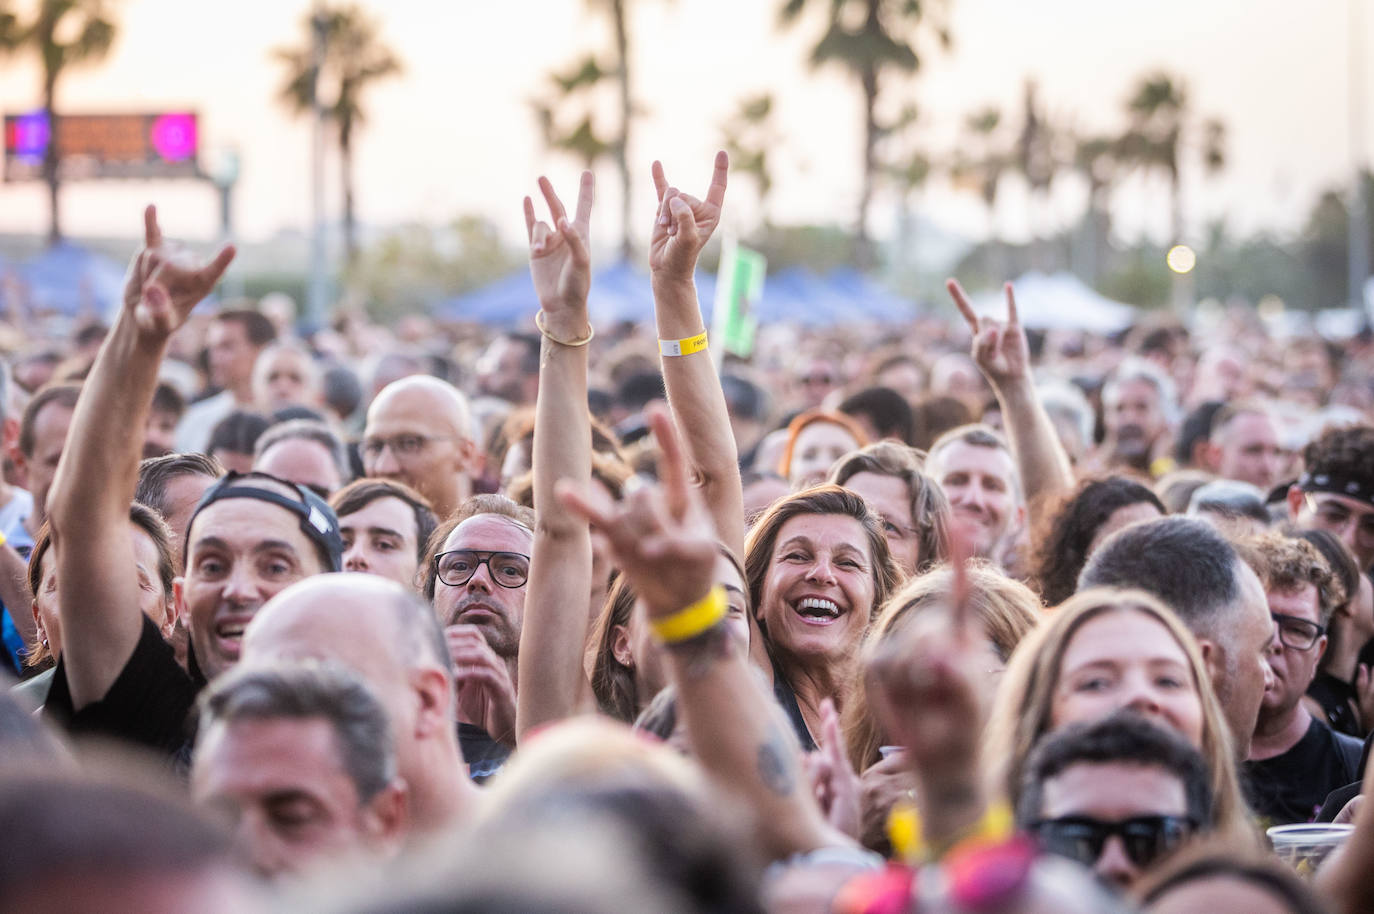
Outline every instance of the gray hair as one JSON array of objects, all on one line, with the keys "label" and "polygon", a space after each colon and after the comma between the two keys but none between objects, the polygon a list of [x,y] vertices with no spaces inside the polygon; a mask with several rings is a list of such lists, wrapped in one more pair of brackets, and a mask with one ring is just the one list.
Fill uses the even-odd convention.
[{"label": "gray hair", "polygon": [[1063,417],[1075,427],[1085,449],[1091,448],[1094,440],[1095,417],[1092,406],[1080,389],[1071,383],[1058,379],[1050,379],[1037,384],[1037,392],[1046,411],[1053,417]]},{"label": "gray hair", "polygon": [[397,778],[396,747],[386,711],[361,678],[336,665],[310,662],[299,664],[236,669],[217,679],[200,699],[202,735],[216,724],[243,721],[322,719],[330,724],[336,739],[342,764],[355,786],[360,803],[366,803]]},{"label": "gray hair", "polygon": [[324,423],[313,419],[291,419],[271,426],[258,437],[254,447],[254,460],[255,464],[273,446],[286,440],[304,440],[319,444],[327,450],[342,480],[346,482],[352,475],[345,447],[340,438]]},{"label": "gray hair", "polygon": [[1103,389],[1102,400],[1104,407],[1110,409],[1119,399],[1121,386],[1132,381],[1143,381],[1151,385],[1156,390],[1160,403],[1160,409],[1167,422],[1171,424],[1176,422],[1179,410],[1176,386],[1168,376],[1147,360],[1136,357],[1129,357],[1121,362],[1117,369],[1107,381]]}]

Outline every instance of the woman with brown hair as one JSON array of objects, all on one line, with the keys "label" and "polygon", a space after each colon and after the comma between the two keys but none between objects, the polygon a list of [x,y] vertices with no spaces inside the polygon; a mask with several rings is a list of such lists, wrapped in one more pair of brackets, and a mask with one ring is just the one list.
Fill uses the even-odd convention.
[{"label": "woman with brown hair", "polygon": [[745,565],[749,599],[771,662],[776,694],[805,749],[816,748],[815,734],[820,733],[821,703],[828,696],[842,712],[854,678],[861,644],[878,607],[884,603],[900,579],[879,520],[860,496],[838,486],[820,485],[794,494],[775,503],[755,524],[746,542]]},{"label": "woman with brown hair", "polygon": [[1210,768],[1219,832],[1243,835],[1251,832],[1239,787],[1230,735],[1195,639],[1167,607],[1145,592],[1099,588],[1082,592],[1052,611],[1044,623],[1020,643],[1000,684],[985,737],[986,756],[997,769],[995,782],[1016,805],[1025,761],[1041,736],[1067,724],[1094,720],[1125,706],[1179,733],[1201,751]]},{"label": "woman with brown hair", "polygon": [[852,452],[833,465],[827,481],[842,486],[862,496],[880,517],[895,562],[906,576],[917,574],[929,566],[949,559],[951,507],[939,484],[922,472],[923,453],[894,441],[882,441]]}]

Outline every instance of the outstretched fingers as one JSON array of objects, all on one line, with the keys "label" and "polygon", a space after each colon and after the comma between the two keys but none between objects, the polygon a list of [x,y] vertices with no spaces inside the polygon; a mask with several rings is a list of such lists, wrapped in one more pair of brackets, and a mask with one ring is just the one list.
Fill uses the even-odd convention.
[{"label": "outstretched fingers", "polygon": [[1018,312],[1012,284],[1010,281],[1003,284],[1005,295],[1007,301],[1008,321],[1008,326],[1015,326],[1019,324]]},{"label": "outstretched fingers", "polygon": [[729,158],[727,153],[722,150],[717,152],[715,158],[713,172],[706,196],[706,201],[718,208],[723,206],[727,183],[729,166]]},{"label": "outstretched fingers", "polygon": [[656,159],[651,166],[651,175],[655,188],[657,200],[661,202],[665,193],[668,188],[668,183],[661,162]]},{"label": "outstretched fingers", "polygon": [[159,247],[163,239],[157,219],[156,206],[149,204],[145,209],[144,215],[145,223],[145,247],[151,249]]},{"label": "outstretched fingers", "polygon": [[236,248],[231,244],[226,244],[218,251],[213,259],[198,272],[198,278],[206,289],[213,288],[219,281],[225,271],[236,255]]},{"label": "outstretched fingers", "polygon": [[966,294],[957,280],[951,278],[946,281],[946,288],[957,307],[973,332],[978,333],[979,319],[974,311]]},{"label": "outstretched fingers", "polygon": [[589,170],[584,170],[581,175],[574,219],[574,224],[580,232],[585,234],[589,231],[590,219],[595,197],[595,181],[593,173]]},{"label": "outstretched fingers", "polygon": [[567,216],[563,205],[554,190],[549,178],[541,176],[538,180],[538,184],[551,213],[553,224],[556,225]]},{"label": "outstretched fingers", "polygon": [[534,240],[534,231],[537,220],[533,202],[530,196],[525,196],[523,203],[525,222],[527,229],[527,240],[532,244]]},{"label": "outstretched fingers", "polygon": [[659,476],[667,502],[668,509],[673,518],[680,520],[686,514],[690,496],[687,466],[681,442],[668,412],[662,406],[649,411],[647,419],[661,453],[658,462]]}]

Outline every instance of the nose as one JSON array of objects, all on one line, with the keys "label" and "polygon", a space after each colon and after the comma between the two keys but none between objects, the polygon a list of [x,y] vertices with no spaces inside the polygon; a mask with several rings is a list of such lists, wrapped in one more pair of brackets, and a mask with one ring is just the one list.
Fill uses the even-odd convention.
[{"label": "nose", "polygon": [[244,603],[255,601],[259,595],[258,580],[251,567],[251,563],[244,561],[236,561],[226,577],[222,594],[223,598],[229,602]]},{"label": "nose", "polygon": [[246,813],[240,817],[233,834],[234,844],[240,858],[246,861],[260,875],[270,878],[276,876],[288,867],[281,843],[261,816]]},{"label": "nose", "polygon": [[490,574],[490,561],[480,563],[465,586],[469,589],[479,589],[488,594],[493,593],[495,586]]},{"label": "nose", "polygon": [[833,562],[829,557],[823,556],[817,556],[811,563],[807,572],[807,579],[832,585],[835,581]]},{"label": "nose", "polygon": [[387,476],[393,476],[399,473],[400,466],[393,449],[389,443],[384,443],[381,450],[371,461],[371,466],[367,467],[368,475]]},{"label": "nose", "polygon": [[1140,682],[1133,685],[1126,707],[1136,711],[1148,717],[1158,716],[1161,712],[1161,705],[1155,691],[1148,683]]},{"label": "nose", "polygon": [[1139,871],[1126,854],[1124,845],[1118,835],[1110,835],[1104,844],[1102,852],[1093,868],[1095,873],[1101,878],[1123,888],[1127,887],[1133,883],[1139,875]]},{"label": "nose", "polygon": [[345,571],[359,571],[366,572],[368,568],[367,554],[362,542],[356,542],[345,552],[343,566]]}]

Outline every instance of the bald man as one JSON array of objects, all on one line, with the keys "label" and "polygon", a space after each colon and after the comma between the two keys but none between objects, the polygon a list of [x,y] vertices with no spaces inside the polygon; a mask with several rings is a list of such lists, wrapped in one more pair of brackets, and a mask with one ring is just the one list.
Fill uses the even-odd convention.
[{"label": "bald man", "polygon": [[433,832],[465,820],[477,803],[477,791],[468,779],[458,740],[453,668],[439,623],[430,607],[404,586],[376,575],[357,573],[321,575],[308,586],[287,587],[263,606],[244,634],[243,661],[245,669],[264,664],[310,660],[338,663],[364,680],[385,708],[394,730],[398,771],[410,791],[412,823],[417,831]]},{"label": "bald man", "polygon": [[481,451],[472,439],[472,420],[466,398],[452,385],[430,376],[410,376],[388,384],[376,397],[368,411],[362,447],[364,466],[368,476],[394,479],[406,483],[429,499],[441,519],[452,513],[471,492],[471,477],[480,471]]}]

